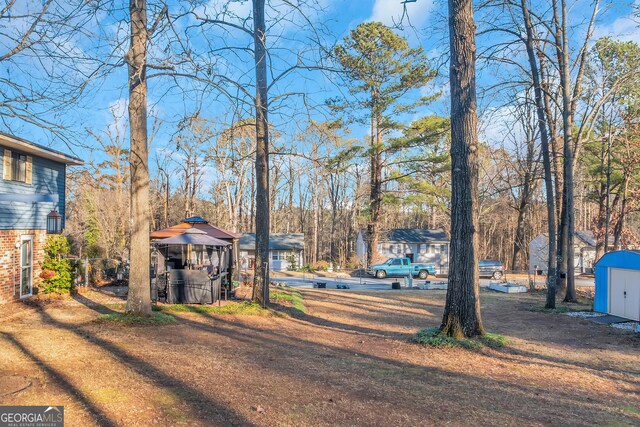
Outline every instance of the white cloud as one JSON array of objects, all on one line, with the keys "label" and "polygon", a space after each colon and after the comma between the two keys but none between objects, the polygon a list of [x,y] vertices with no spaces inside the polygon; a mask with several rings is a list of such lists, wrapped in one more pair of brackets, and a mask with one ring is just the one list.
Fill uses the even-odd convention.
[{"label": "white cloud", "polygon": [[482,142],[486,142],[492,146],[507,146],[514,140],[516,141],[524,139],[524,132],[521,124],[517,118],[518,114],[515,107],[508,105],[489,109],[479,116],[479,137]]},{"label": "white cloud", "polygon": [[380,22],[388,26],[392,26],[396,24],[408,25],[409,23],[416,27],[420,27],[425,23],[431,12],[434,6],[434,0],[420,0],[414,3],[407,3],[403,4],[398,0],[375,0],[373,8],[372,15],[368,20]]},{"label": "white cloud", "polygon": [[[637,18],[630,14],[630,15],[619,17],[609,24],[597,26],[594,31],[594,40],[604,37],[611,37],[623,41],[632,41],[640,44],[640,24]],[[636,1],[635,6],[640,8],[640,1]]]}]

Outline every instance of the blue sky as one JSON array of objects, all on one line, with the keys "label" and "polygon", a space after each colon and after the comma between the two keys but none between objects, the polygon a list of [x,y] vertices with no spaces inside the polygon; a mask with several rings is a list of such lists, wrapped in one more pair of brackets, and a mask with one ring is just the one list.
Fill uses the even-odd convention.
[{"label": "blue sky", "polygon": [[[441,0],[418,0],[414,3],[408,3],[403,20],[403,7],[400,0],[315,0],[320,8],[309,15],[314,23],[323,23],[326,33],[323,38],[327,44],[339,40],[362,21],[375,20],[389,25],[398,24],[402,26],[401,32],[413,46],[421,45],[442,72],[441,76],[422,92],[442,91],[444,95],[440,100],[418,112],[407,120],[430,114],[448,114],[446,68],[447,36],[446,2]],[[126,123],[127,88],[125,67],[120,67],[89,86],[80,104],[63,113],[58,113],[54,120],[61,120],[74,131],[77,144],[70,146],[35,127],[13,122],[13,131],[19,136],[52,146],[57,149],[73,153],[87,160],[100,160],[100,152],[86,147],[94,142],[86,136],[85,128],[98,132],[110,126],[113,110],[119,116],[121,125]],[[178,81],[164,78],[149,79],[150,110],[161,119],[162,127],[151,147],[151,151],[170,147],[170,139],[180,118],[199,109],[202,115],[224,125],[234,117],[228,101],[219,97],[215,90],[203,91],[202,85],[185,79]],[[274,98],[286,92],[307,93],[306,103],[300,95],[288,97],[279,110],[271,115],[272,123],[284,134],[290,136],[308,116],[320,121],[324,117],[318,109],[309,107],[321,106],[325,99],[341,93],[341,87],[333,84],[324,73],[304,71],[290,76],[275,87],[270,95]],[[501,139],[510,109],[503,107],[505,94],[484,91],[509,70],[500,67],[479,65],[478,85],[481,97],[482,137],[491,141]],[[617,0],[606,4],[601,8],[595,33],[595,37],[611,35],[626,40],[640,41],[638,23],[631,18],[631,1]],[[127,25],[124,19],[126,8],[108,13],[100,13],[90,25],[94,40],[77,40],[78,46],[90,54],[92,49],[104,56],[113,48],[105,46],[105,40],[126,39]],[[298,49],[310,32],[309,26],[301,24],[300,16],[293,16],[294,23],[281,23],[272,28],[272,40],[276,45],[280,61],[274,62],[275,69],[282,69],[292,62],[292,50]],[[251,57],[239,55],[226,55],[215,66],[218,70],[249,86],[251,82]],[[573,22],[583,22],[591,1],[578,0],[572,3],[571,16]],[[218,41],[240,45],[250,43],[240,33],[212,34]],[[175,17],[193,7],[186,2],[172,1],[168,4],[170,14]],[[238,1],[230,9],[240,17],[250,15],[251,1]],[[207,4],[196,9],[201,14],[220,8],[224,0],[209,0]],[[181,32],[194,23],[193,16],[175,20],[176,31]],[[500,40],[496,35],[478,37],[479,50]],[[195,36],[190,42],[194,52],[203,52],[206,44]],[[351,135],[358,137],[363,136],[367,131],[356,127]],[[116,60],[126,49],[126,44],[113,54]],[[190,34],[197,35],[197,30],[190,29]],[[182,89],[187,89],[187,95],[183,97]],[[114,2],[124,7],[125,2]]]}]

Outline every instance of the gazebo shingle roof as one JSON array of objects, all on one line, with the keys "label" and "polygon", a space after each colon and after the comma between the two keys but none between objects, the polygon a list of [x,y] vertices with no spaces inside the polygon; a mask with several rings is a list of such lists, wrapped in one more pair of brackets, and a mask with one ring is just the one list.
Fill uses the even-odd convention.
[{"label": "gazebo shingle roof", "polygon": [[150,236],[152,240],[162,239],[176,236],[182,234],[188,229],[195,228],[203,231],[211,237],[226,240],[234,240],[240,238],[240,234],[228,231],[219,227],[211,225],[207,221],[200,217],[191,217],[179,224],[163,229],[152,232]]}]

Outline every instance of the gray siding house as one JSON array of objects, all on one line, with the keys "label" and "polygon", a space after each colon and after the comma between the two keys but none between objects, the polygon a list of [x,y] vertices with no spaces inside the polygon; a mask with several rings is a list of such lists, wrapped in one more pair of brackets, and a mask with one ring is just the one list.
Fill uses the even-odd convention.
[{"label": "gray siding house", "polygon": [[[443,230],[437,229],[433,230],[425,229],[393,229],[381,231],[378,246],[378,252],[382,258],[403,257],[407,257],[411,258],[413,262],[422,263],[433,263],[439,273],[448,269],[449,259],[449,237]],[[366,246],[367,230],[360,230],[357,237],[356,244],[356,253],[361,262],[365,267],[367,254]]]},{"label": "gray siding house", "polygon": [[39,282],[40,264],[44,257],[44,248],[47,232],[47,216],[56,210],[60,219],[60,227],[64,228],[65,208],[65,182],[67,165],[80,165],[84,163],[79,159],[51,149],[11,135],[0,133],[0,303],[32,295]]},{"label": "gray siding house", "polygon": [[[294,261],[295,267],[299,268],[303,265],[304,259],[304,234],[300,233],[276,233],[270,234],[269,247],[269,269],[273,271],[284,271],[292,268],[291,261]],[[241,268],[244,270],[255,268],[255,233],[247,233],[240,236],[240,252]]]},{"label": "gray siding house", "polygon": [[[575,231],[574,240],[574,266],[575,272],[582,273],[592,273],[595,262],[596,248],[596,238],[593,232],[587,230]],[[534,274],[536,270],[541,270],[546,274],[548,259],[548,235],[545,233],[537,236],[529,243],[529,273]]]}]

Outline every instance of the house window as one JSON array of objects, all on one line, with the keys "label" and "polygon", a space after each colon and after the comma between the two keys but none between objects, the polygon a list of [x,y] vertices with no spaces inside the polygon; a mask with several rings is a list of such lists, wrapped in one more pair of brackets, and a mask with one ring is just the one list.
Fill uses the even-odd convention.
[{"label": "house window", "polygon": [[287,260],[288,252],[280,251],[272,251],[271,255],[271,259],[274,261],[278,261],[280,260],[285,261]]},{"label": "house window", "polygon": [[27,156],[19,153],[13,152],[12,155],[12,173],[11,178],[13,181],[26,182],[26,174]]},{"label": "house window", "polygon": [[419,244],[419,253],[422,254],[426,254],[427,252],[427,245],[425,244]]},{"label": "house window", "polygon": [[442,244],[441,246],[440,244],[441,252],[442,254],[446,254],[448,253],[448,249],[446,244]]}]

